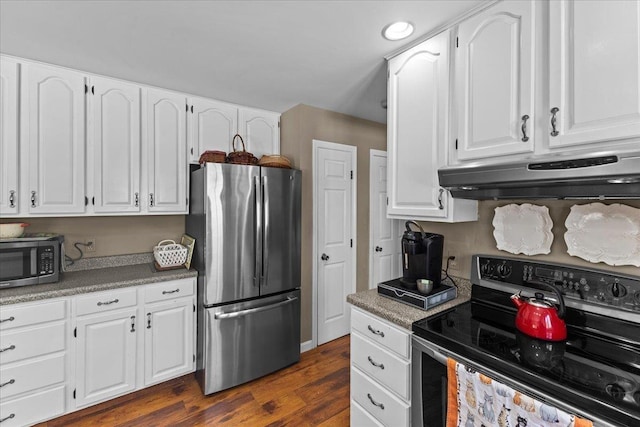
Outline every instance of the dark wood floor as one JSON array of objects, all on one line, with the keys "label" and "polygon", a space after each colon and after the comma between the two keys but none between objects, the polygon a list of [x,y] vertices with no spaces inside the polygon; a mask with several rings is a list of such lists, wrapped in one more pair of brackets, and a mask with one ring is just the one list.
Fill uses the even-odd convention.
[{"label": "dark wood floor", "polygon": [[220,425],[239,426],[349,426],[349,335],[302,354],[298,364],[246,384],[209,396],[203,396],[193,374],[185,376],[40,424],[41,427],[76,426],[205,426]]}]

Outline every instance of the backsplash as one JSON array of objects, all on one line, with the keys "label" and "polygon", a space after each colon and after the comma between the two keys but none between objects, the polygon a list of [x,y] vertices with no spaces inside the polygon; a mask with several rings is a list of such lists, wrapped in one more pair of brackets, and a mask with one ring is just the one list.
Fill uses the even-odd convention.
[{"label": "backsplash", "polygon": [[27,218],[15,219],[15,221],[26,222],[31,225],[25,230],[30,233],[39,232],[50,232],[64,235],[66,254],[75,259],[80,255],[74,246],[75,242],[87,242],[94,239],[95,252],[86,252],[82,246],[85,258],[103,257],[108,256],[130,254],[150,253],[158,242],[165,239],[171,239],[179,242],[185,228],[185,215],[173,215],[171,216],[128,216],[106,217],[66,217],[44,218]]},{"label": "backsplash", "polygon": [[[479,201],[479,221],[473,222],[451,224],[447,223],[421,222],[426,232],[442,233],[445,237],[443,265],[448,255],[457,257],[450,267],[450,274],[469,279],[471,264],[471,255],[476,254],[486,254],[529,259],[550,262],[556,262],[610,271],[622,274],[640,275],[640,268],[631,265],[614,267],[603,263],[592,263],[568,254],[564,236],[566,231],[565,222],[572,205],[587,205],[593,201],[565,200],[552,201],[548,200],[504,200],[500,201]],[[550,216],[553,222],[552,232],[554,237],[550,254],[529,256],[523,255],[514,255],[497,249],[495,239],[493,235],[494,229],[492,224],[495,207],[508,205],[514,203],[518,204],[527,203],[548,207]],[[640,200],[631,200],[615,201],[602,201],[605,204],[619,203],[640,209]]]}]

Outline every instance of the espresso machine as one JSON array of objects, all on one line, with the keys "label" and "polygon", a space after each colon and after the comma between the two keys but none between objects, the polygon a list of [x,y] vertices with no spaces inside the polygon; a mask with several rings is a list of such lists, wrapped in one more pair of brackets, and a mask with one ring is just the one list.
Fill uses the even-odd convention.
[{"label": "espresso machine", "polygon": [[[438,234],[425,232],[423,228],[415,221],[407,221],[405,224],[406,229],[401,240],[402,250],[403,281],[408,285],[415,285],[417,279],[427,279],[433,281],[434,288],[440,284],[443,254],[444,236]],[[411,228],[412,225],[420,231],[416,231]]]}]

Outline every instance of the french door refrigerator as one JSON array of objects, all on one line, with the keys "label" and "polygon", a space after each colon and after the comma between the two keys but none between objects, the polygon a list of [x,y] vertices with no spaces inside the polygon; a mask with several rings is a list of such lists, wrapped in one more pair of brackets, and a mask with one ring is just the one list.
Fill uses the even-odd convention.
[{"label": "french door refrigerator", "polygon": [[204,394],[210,394],[252,380],[299,361],[300,355],[300,262],[301,172],[296,170],[232,164],[208,163],[192,172],[190,184],[190,212],[186,221],[186,232],[196,239],[192,263],[198,271],[198,318],[196,375]]}]

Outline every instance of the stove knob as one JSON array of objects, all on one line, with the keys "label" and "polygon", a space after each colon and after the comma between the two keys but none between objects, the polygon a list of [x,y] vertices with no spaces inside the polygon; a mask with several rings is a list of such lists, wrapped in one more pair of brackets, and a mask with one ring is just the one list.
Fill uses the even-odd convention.
[{"label": "stove knob", "polygon": [[619,402],[623,400],[625,396],[626,392],[623,387],[615,383],[611,383],[613,384],[608,384],[605,388],[606,392],[616,401]]},{"label": "stove knob", "polygon": [[617,298],[622,297],[624,297],[627,293],[626,288],[622,285],[616,280],[610,287],[609,289],[612,295]]},{"label": "stove knob", "polygon": [[512,268],[507,264],[505,263],[497,266],[497,271],[501,278],[505,278],[509,277],[512,271]]},{"label": "stove knob", "polygon": [[633,395],[633,397],[635,401],[639,406],[640,404],[640,391],[636,391]]},{"label": "stove knob", "polygon": [[634,294],[634,298],[635,304],[640,305],[640,291],[638,291]]}]

